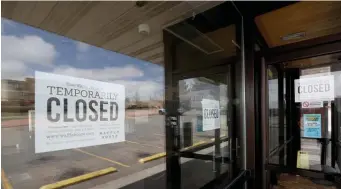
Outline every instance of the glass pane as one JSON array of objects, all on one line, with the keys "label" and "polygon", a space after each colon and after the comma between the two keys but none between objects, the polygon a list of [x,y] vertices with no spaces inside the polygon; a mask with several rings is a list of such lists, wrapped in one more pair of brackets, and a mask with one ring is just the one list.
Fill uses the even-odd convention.
[{"label": "glass pane", "polygon": [[299,78],[295,80],[295,101],[299,110],[299,116],[298,125],[300,128],[301,141],[300,151],[301,155],[298,158],[299,168],[321,171],[325,165],[330,166],[332,165],[332,150],[337,150],[340,145],[332,146],[331,142],[333,134],[332,132],[337,132],[336,136],[339,137],[338,130],[340,126],[340,108],[339,104],[341,95],[339,88],[341,76],[340,72],[341,68],[338,59],[341,55],[338,53],[293,61],[286,64],[286,68],[299,71]]},{"label": "glass pane", "polygon": [[[15,188],[35,189],[50,184],[67,179],[105,169],[108,173],[97,178],[75,184],[71,188],[96,188],[111,181],[111,186],[118,186],[123,187],[132,183],[140,184],[145,178],[165,172],[165,160],[163,156],[145,164],[141,163],[141,159],[157,154],[165,152],[164,116],[162,112],[164,103],[164,70],[162,66],[76,41],[2,18],[1,94],[2,168],[10,184]],[[164,177],[153,177],[153,182],[159,184],[161,189],[164,185],[165,181]],[[159,167],[150,171],[146,171],[155,166]]]},{"label": "glass pane", "polygon": [[268,117],[269,131],[269,152],[267,152],[271,155],[270,159],[270,163],[274,163],[278,164],[279,162],[279,153],[270,154],[272,153],[270,152],[276,151],[280,144],[279,141],[279,131],[280,127],[279,122],[279,101],[278,97],[279,93],[278,89],[279,85],[278,74],[276,67],[270,66],[268,68],[268,99],[269,99],[268,103],[269,109],[268,113],[269,119]]},{"label": "glass pane", "polygon": [[[183,189],[189,186],[193,188],[193,184],[195,183],[194,188],[202,186],[215,178],[217,174],[219,175],[227,171],[229,166],[228,162],[224,162],[224,157],[230,157],[229,155],[230,149],[228,139],[228,128],[227,120],[229,119],[228,106],[229,100],[227,94],[228,91],[227,78],[226,74],[218,74],[209,76],[179,80],[180,113],[181,112],[180,122],[181,134],[181,145],[182,151],[206,145],[208,146],[194,152],[195,154],[206,155],[210,155],[211,159],[207,160],[197,159],[181,158],[181,162],[186,162],[181,165],[182,185]],[[215,158],[220,157],[221,162],[217,163]],[[214,141],[217,139],[223,141]],[[192,173],[196,171],[196,175]]]},{"label": "glass pane", "polygon": [[[241,31],[241,16],[232,2],[225,2],[220,5],[200,14],[193,13],[193,17],[182,22],[166,28],[166,30],[174,39],[174,46],[173,68],[176,76],[179,93],[179,99],[172,99],[175,101],[179,100],[180,126],[180,145],[181,188],[199,188],[204,186],[223,174],[225,174],[231,179],[235,176],[232,167],[238,172],[241,164],[246,157],[239,154],[239,158],[228,161],[231,158],[230,151],[234,154],[243,152],[241,144],[243,139],[240,132],[243,126],[232,125],[231,120],[234,112],[231,107],[241,110],[243,105],[240,99],[232,99],[228,96],[237,96],[242,95],[241,85],[235,86],[236,82],[242,80],[242,54],[241,50],[243,45],[240,33]],[[228,137],[232,134],[231,130],[235,131],[233,135],[234,139]],[[237,148],[232,150],[231,144],[234,146],[239,145]],[[238,133],[241,136],[237,138]]]}]

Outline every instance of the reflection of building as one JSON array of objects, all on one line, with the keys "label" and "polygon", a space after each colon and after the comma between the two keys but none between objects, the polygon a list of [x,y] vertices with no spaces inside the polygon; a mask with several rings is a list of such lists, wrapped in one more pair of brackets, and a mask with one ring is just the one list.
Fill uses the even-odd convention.
[{"label": "reflection of building", "polygon": [[34,91],[35,83],[34,78],[27,78],[23,81],[16,80],[2,79],[1,82],[1,86],[2,84],[1,91],[1,101],[18,101],[22,100],[27,101],[34,101]]},{"label": "reflection of building", "polygon": [[34,78],[27,78],[23,81],[16,80],[2,79],[1,82],[1,96],[2,112],[14,112],[21,111],[22,107],[26,107],[24,108],[29,109],[33,106],[34,106],[35,92],[35,82]]}]

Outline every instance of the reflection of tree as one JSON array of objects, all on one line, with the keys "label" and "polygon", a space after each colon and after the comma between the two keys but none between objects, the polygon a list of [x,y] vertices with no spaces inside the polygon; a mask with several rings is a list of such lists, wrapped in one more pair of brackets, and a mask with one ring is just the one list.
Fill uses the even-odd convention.
[{"label": "reflection of tree", "polygon": [[138,90],[136,90],[135,95],[134,94],[133,98],[136,104],[138,104],[140,100],[140,96]]},{"label": "reflection of tree", "polygon": [[130,102],[130,101],[129,97],[126,97],[125,102],[127,104],[131,103]]}]

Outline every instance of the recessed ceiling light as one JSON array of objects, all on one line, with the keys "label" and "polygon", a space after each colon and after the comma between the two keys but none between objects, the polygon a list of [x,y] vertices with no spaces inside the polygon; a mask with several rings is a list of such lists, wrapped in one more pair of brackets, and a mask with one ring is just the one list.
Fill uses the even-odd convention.
[{"label": "recessed ceiling light", "polygon": [[297,33],[289,34],[280,38],[284,41],[299,39],[303,38],[307,35],[306,34],[305,32],[299,32]]}]

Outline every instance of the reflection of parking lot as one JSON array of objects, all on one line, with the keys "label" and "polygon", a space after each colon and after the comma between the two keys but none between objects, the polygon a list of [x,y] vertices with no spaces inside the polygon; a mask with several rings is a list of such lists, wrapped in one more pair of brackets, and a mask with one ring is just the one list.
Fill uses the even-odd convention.
[{"label": "reflection of parking lot", "polygon": [[[89,188],[135,173],[165,162],[164,158],[152,161],[145,164],[141,164],[137,161],[141,158],[165,151],[164,120],[164,116],[160,115],[148,116],[150,117],[126,118],[126,141],[120,143],[95,146],[89,147],[37,154],[34,153],[34,134],[29,132],[27,126],[13,127],[2,128],[2,167],[6,174],[13,188],[38,188],[44,185],[52,183],[69,178],[110,167],[116,168],[118,172],[95,178],[85,182],[70,186],[69,188]],[[195,137],[194,135],[193,142],[205,140],[209,140],[209,136]]]}]

